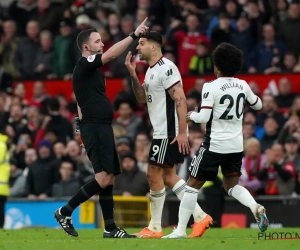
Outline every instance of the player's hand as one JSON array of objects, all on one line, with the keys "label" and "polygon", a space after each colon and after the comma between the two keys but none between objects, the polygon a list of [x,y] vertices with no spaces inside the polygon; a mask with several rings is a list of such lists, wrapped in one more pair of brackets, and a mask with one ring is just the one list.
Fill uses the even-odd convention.
[{"label": "player's hand", "polygon": [[191,121],[191,117],[190,119],[192,113],[194,112],[198,113],[198,107],[195,107],[195,110],[193,111],[188,112],[186,116],[186,121]]},{"label": "player's hand", "polygon": [[[136,64],[134,60],[134,58],[132,55],[131,51],[129,51],[127,55],[125,60],[125,64],[131,76],[135,75],[136,73]],[[131,62],[131,58],[133,58],[133,60]]]},{"label": "player's hand", "polygon": [[171,143],[172,144],[173,144],[177,141],[179,149],[179,152],[184,154],[188,154],[190,149],[190,147],[187,135],[186,133],[181,133],[183,134],[178,134]]},{"label": "player's hand", "polygon": [[140,36],[140,35],[145,33],[147,30],[149,28],[145,25],[147,21],[148,17],[146,17],[142,23],[138,26],[134,33],[135,33],[136,36]]}]

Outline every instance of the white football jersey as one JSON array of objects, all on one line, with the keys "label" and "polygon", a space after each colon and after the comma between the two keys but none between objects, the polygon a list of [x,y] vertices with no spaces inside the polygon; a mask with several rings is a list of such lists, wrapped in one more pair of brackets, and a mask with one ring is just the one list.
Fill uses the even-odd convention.
[{"label": "white football jersey", "polygon": [[215,80],[204,84],[202,92],[202,101],[201,108],[211,108],[212,110],[211,116],[206,125],[205,139],[203,145],[210,151],[218,153],[235,153],[244,151],[243,142],[242,123],[243,119],[244,103],[246,101],[251,105],[255,105],[258,101],[258,97],[253,93],[246,81],[232,77],[221,77]]},{"label": "white football jersey", "polygon": [[163,57],[155,64],[151,67],[149,67],[146,73],[144,83],[143,85],[145,89],[148,111],[153,128],[154,132],[153,137],[154,139],[158,139],[173,138],[177,136],[179,128],[178,119],[174,100],[172,99],[167,91],[169,89],[180,81],[182,85],[182,79],[179,71],[176,65],[171,61]]}]

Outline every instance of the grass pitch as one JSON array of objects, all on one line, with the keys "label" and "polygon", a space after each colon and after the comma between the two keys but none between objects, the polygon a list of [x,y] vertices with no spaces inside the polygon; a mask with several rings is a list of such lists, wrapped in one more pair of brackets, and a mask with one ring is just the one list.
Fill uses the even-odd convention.
[{"label": "grass pitch", "polygon": [[[192,249],[212,250],[267,250],[300,249],[300,239],[290,240],[266,240],[264,239],[258,240],[258,235],[259,231],[255,229],[210,229],[204,234],[202,238],[190,239],[103,239],[102,234],[103,230],[99,229],[91,230],[78,230],[79,234],[79,238],[73,238],[65,234],[62,230],[54,229],[21,229],[19,230],[0,230],[0,250],[78,250],[92,250],[96,249],[115,250],[169,250],[175,250],[179,249],[186,250]],[[297,228],[270,229],[266,232],[273,233],[282,233],[282,232],[300,235],[300,229]],[[128,232],[133,233],[139,231],[135,229],[129,229]],[[171,229],[164,229],[165,235],[171,232]]]}]

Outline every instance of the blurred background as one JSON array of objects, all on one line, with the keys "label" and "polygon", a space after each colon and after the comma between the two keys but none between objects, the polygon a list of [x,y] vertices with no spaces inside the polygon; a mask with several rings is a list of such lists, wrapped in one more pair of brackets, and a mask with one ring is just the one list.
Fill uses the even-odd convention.
[{"label": "blurred background", "polygon": [[[299,212],[300,196],[300,120],[300,10],[299,1],[287,0],[117,0],[0,0],[0,150],[0,227],[5,218],[4,228],[15,228],[37,226],[57,227],[52,217],[54,210],[66,201],[66,197],[73,196],[81,186],[93,177],[93,169],[84,149],[80,148],[79,134],[75,132],[73,120],[77,112],[75,99],[72,90],[72,71],[76,62],[81,56],[76,44],[76,35],[86,28],[96,28],[101,35],[105,51],[132,32],[143,19],[148,16],[148,27],[163,34],[164,43],[163,52],[165,57],[173,61],[181,72],[189,110],[201,104],[202,85],[207,81],[214,79],[210,53],[220,42],[230,42],[243,51],[244,62],[240,77],[248,82],[252,90],[263,100],[263,110],[256,112],[245,106],[243,129],[245,148],[240,184],[247,188],[267,209],[273,227],[300,226],[300,218],[282,216]],[[126,54],[129,50],[136,54],[137,40],[120,57],[99,69],[106,78],[108,95],[115,108],[115,118],[113,124],[117,150],[124,173],[117,177],[115,187],[115,212],[118,224],[127,227],[146,227],[149,217],[148,184],[146,178],[147,161],[152,132],[146,106],[137,103],[131,88],[131,82],[124,63]],[[222,188],[221,172],[217,179],[205,185],[199,195],[199,202],[206,212],[210,213],[217,222],[216,227],[256,227],[252,214],[236,201],[231,200]],[[101,211],[96,200],[92,200],[81,205],[74,215],[74,226],[78,228],[90,228],[101,227]],[[183,164],[177,167],[178,175],[186,181],[188,177],[188,166],[203,140],[205,125],[195,124],[189,123],[191,152]],[[169,189],[162,220],[165,227],[177,224],[178,200]],[[136,58],[138,75],[142,83],[148,64]],[[43,216],[38,214],[44,210]]]}]

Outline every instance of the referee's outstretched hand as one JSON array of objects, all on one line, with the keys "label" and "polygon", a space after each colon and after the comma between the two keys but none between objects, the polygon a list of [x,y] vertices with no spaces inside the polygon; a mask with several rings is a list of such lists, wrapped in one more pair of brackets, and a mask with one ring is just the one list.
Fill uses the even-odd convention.
[{"label": "referee's outstretched hand", "polygon": [[145,25],[147,21],[148,17],[146,17],[143,22],[139,25],[135,31],[135,35],[139,37],[141,35],[145,33],[148,29],[149,28]]},{"label": "referee's outstretched hand", "polygon": [[180,153],[187,154],[189,153],[190,147],[187,135],[186,133],[181,133],[183,134],[178,134],[171,143],[172,144],[174,144],[177,140],[179,151]]}]

